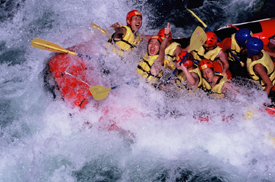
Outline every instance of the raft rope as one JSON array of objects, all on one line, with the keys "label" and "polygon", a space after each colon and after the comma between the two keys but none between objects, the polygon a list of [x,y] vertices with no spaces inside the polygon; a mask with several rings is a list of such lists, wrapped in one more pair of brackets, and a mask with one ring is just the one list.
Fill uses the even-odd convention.
[{"label": "raft rope", "polygon": [[64,73],[73,77],[77,79],[88,86],[91,87],[88,83],[79,78],[74,75],[73,75],[70,73],[66,71]]}]

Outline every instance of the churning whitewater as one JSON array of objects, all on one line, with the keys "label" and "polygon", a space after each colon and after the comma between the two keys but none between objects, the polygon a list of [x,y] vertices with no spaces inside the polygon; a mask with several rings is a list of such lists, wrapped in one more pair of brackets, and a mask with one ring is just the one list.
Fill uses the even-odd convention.
[{"label": "churning whitewater", "polygon": [[[71,1],[6,0],[0,2],[0,35],[0,97],[0,124],[1,128],[0,141],[0,181],[94,181],[141,181],[272,181],[275,177],[274,140],[269,136],[275,136],[274,117],[261,110],[263,103],[269,103],[264,92],[251,87],[247,80],[233,86],[240,91],[238,98],[239,102],[226,99],[218,100],[210,99],[202,90],[194,93],[173,88],[163,91],[154,89],[136,74],[136,67],[140,58],[146,51],[146,42],[137,50],[126,54],[123,60],[107,48],[108,54],[106,52],[106,42],[113,31],[110,25],[117,22],[124,24],[127,12],[134,9],[140,10],[143,15],[143,25],[140,33],[154,35],[170,21],[173,38],[190,36],[196,26],[200,25],[184,8],[185,1],[171,1],[150,3],[146,1],[128,1],[124,0],[108,1],[83,0]],[[92,60],[84,59],[90,70],[86,76],[96,84],[108,87],[120,85],[117,89],[111,90],[107,98],[100,101],[90,100],[84,109],[80,109],[63,100],[58,91],[55,99],[45,86],[44,81],[45,66],[55,53],[30,47],[30,42],[35,38],[45,39],[66,48],[85,43],[78,52],[93,56]],[[204,2],[203,6],[194,11],[213,29],[235,23],[256,19],[252,14],[259,15],[262,5],[260,1],[209,1]],[[92,21],[107,30],[108,36],[90,27]],[[198,116],[211,118],[208,122],[199,122]],[[115,130],[110,130],[114,123],[119,127]],[[103,74],[104,69],[110,70],[110,74]],[[125,83],[131,81],[130,85]]]}]

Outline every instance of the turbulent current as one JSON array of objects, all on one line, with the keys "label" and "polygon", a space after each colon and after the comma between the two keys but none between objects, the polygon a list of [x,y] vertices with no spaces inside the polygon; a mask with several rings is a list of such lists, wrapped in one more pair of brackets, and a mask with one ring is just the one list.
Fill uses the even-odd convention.
[{"label": "turbulent current", "polygon": [[[253,181],[272,182],[275,178],[275,143],[270,136],[275,136],[274,117],[261,110],[263,103],[269,102],[264,93],[251,86],[247,80],[235,82],[234,86],[239,92],[238,101],[226,99],[217,100],[211,99],[202,91],[192,92],[170,88],[164,91],[156,90],[137,75],[136,69],[139,59],[146,51],[146,42],[137,50],[127,54],[123,61],[113,53],[106,54],[106,42],[113,31],[109,25],[118,22],[124,25],[127,12],[134,9],[140,10],[143,16],[142,34],[155,34],[170,21],[173,38],[189,37],[196,26],[200,25],[184,8],[187,2],[180,0],[155,1],[119,0],[112,1],[80,0],[76,1],[68,0],[55,1],[51,0],[1,0],[0,5],[0,126],[0,181],[7,182],[23,181],[27,182],[46,181],[80,181],[103,182],[119,181],[123,182],[134,181],[138,182],[149,181],[205,181],[210,182]],[[98,84],[107,87],[121,85],[117,89],[111,90],[107,98],[100,101],[91,100],[84,109],[80,109],[63,100],[58,91],[55,99],[44,85],[44,68],[54,53],[30,47],[30,41],[35,38],[45,39],[66,48],[85,42],[86,47],[78,51],[93,56],[91,60],[83,59],[90,68],[89,77]],[[221,1],[205,0],[202,6],[193,10],[212,30],[233,23],[237,23],[264,18],[274,17],[274,1],[244,0]],[[89,28],[92,21],[107,30],[108,35],[104,35],[100,32]],[[109,130],[115,122],[119,129]],[[208,117],[209,121],[200,121],[199,117]],[[109,74],[102,73],[102,69],[109,69]],[[131,84],[124,84],[130,80]]]}]

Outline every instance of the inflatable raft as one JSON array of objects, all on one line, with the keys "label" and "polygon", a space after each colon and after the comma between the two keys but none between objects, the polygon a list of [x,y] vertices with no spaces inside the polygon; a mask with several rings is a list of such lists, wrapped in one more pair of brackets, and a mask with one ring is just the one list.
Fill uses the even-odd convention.
[{"label": "inflatable raft", "polygon": [[[84,108],[87,103],[92,99],[92,95],[89,90],[90,85],[96,84],[96,81],[91,78],[90,72],[88,68],[85,64],[85,62],[83,58],[73,55],[62,53],[60,53],[55,55],[49,60],[48,64],[48,68],[55,80],[56,88],[61,94],[65,101],[70,103],[75,106],[79,106],[80,108]],[[73,47],[67,50],[74,51],[79,46]]]}]

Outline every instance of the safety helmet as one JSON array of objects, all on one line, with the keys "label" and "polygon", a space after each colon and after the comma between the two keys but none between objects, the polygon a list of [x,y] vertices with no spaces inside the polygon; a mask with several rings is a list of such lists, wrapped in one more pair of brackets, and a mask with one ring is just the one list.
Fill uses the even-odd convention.
[{"label": "safety helmet", "polygon": [[126,21],[127,25],[131,25],[132,20],[131,20],[133,16],[138,15],[142,17],[142,14],[137,10],[133,10],[129,12],[128,13],[126,19]]},{"label": "safety helmet", "polygon": [[[158,37],[159,35],[162,40],[165,38],[165,28],[163,28],[159,30],[158,35]],[[171,41],[172,39],[172,34],[170,31],[168,40]]]},{"label": "safety helmet", "polygon": [[207,32],[207,34],[206,32],[207,38],[204,44],[205,47],[213,47],[217,45],[218,39],[215,33],[211,32]]},{"label": "safety helmet", "polygon": [[153,37],[152,35],[148,41],[148,45],[149,43],[152,39],[157,39],[159,42],[161,44],[163,40],[157,35],[153,35]]},{"label": "safety helmet", "polygon": [[263,41],[260,39],[255,37],[251,37],[249,38],[248,38],[245,44],[245,46],[247,50],[247,55],[249,56],[253,56],[259,54],[263,48]]},{"label": "safety helmet", "polygon": [[253,33],[248,29],[247,28],[243,28],[241,29],[240,29],[236,32],[235,37],[236,40],[238,44],[244,47],[245,46],[245,42],[246,42],[248,38],[252,37]]},{"label": "safety helmet", "polygon": [[[193,62],[193,61],[189,59],[191,58],[187,56],[186,59],[181,63],[186,67],[187,67],[188,70],[191,66],[192,68]],[[180,62],[187,53],[187,51],[183,51],[179,53],[177,58],[177,62]],[[189,53],[188,55],[190,55]]]},{"label": "safety helmet", "polygon": [[210,60],[208,59],[204,59],[200,61],[198,65],[200,70],[202,71],[203,69],[208,68],[213,68],[213,62]]}]

